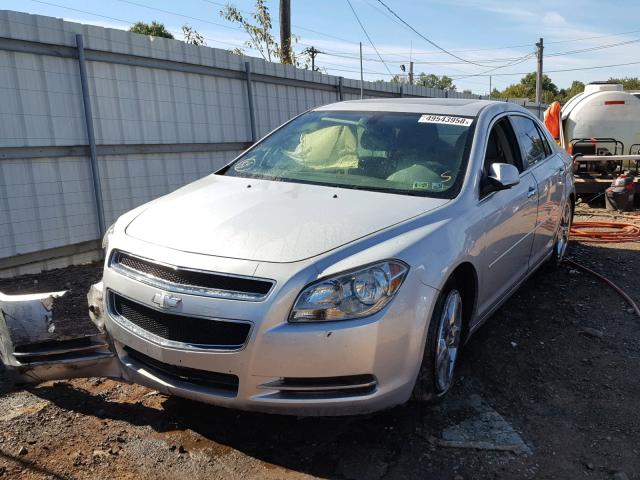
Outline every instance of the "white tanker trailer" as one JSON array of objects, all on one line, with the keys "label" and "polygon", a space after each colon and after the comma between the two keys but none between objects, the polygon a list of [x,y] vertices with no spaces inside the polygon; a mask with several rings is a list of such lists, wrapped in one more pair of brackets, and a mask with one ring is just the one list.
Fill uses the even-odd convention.
[{"label": "white tanker trailer", "polygon": [[[559,111],[559,105],[550,107],[545,114],[545,122],[554,135],[570,154],[576,155],[575,171],[598,172],[602,174],[611,174],[617,169],[634,167],[636,171],[640,163],[640,91],[624,91],[623,85],[604,82],[596,82],[586,85],[584,92],[572,97]],[[602,156],[609,157],[603,161]]]}]

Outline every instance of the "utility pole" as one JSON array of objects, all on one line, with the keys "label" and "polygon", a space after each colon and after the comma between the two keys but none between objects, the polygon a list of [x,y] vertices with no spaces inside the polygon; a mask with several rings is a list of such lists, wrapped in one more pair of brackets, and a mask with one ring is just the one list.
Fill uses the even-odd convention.
[{"label": "utility pole", "polygon": [[362,46],[362,42],[359,43],[360,61],[360,81],[361,79],[360,86],[360,99],[363,99],[363,63]]},{"label": "utility pole", "polygon": [[280,19],[280,34],[281,56],[281,63],[286,64],[291,64],[291,21],[290,0],[280,0],[279,21]]},{"label": "utility pole", "polygon": [[539,106],[542,102],[543,82],[543,48],[544,50],[543,42],[543,38],[541,38],[537,44],[536,42],[537,52],[537,64],[536,87],[536,102]]},{"label": "utility pole", "polygon": [[315,58],[317,54],[322,53],[322,52],[318,50],[313,46],[311,46],[303,51],[303,53],[308,55],[311,59],[311,69],[312,71],[316,71],[315,64]]},{"label": "utility pole", "polygon": [[493,76],[489,75],[489,100],[491,100],[492,92],[492,77]]},{"label": "utility pole", "polygon": [[413,85],[414,75],[414,62],[412,61],[410,61],[409,76],[409,84]]}]

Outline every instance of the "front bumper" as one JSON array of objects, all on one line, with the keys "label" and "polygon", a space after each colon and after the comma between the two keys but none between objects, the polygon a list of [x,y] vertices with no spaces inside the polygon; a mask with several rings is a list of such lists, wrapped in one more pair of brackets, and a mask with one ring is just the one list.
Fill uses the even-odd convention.
[{"label": "front bumper", "polygon": [[[143,331],[127,328],[105,301],[104,323],[121,366],[121,376],[126,380],[144,385],[165,393],[225,407],[274,413],[306,415],[333,415],[366,413],[404,403],[410,396],[422,357],[426,331],[438,291],[424,285],[411,271],[394,300],[378,314],[364,319],[336,322],[293,324],[286,321],[292,303],[304,284],[309,281],[308,274],[291,274],[290,267],[274,266],[268,277],[277,279],[277,286],[267,299],[261,302],[247,302],[181,294],[180,314],[252,322],[250,335],[242,348],[230,351],[190,347],[182,348],[164,344]],[[104,278],[105,300],[111,292],[122,294],[146,307],[158,309],[151,300],[160,290],[106,268]],[[202,265],[203,259],[184,259],[194,265]],[[231,388],[223,382],[236,378],[236,386]],[[223,384],[215,383],[220,376]]]}]

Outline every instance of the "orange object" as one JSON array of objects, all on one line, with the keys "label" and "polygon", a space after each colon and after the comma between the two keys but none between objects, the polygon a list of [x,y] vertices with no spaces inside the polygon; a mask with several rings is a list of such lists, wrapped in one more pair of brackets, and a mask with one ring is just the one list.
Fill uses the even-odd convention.
[{"label": "orange object", "polygon": [[561,107],[560,102],[555,101],[544,111],[544,123],[555,140],[559,139],[560,135],[560,121]]},{"label": "orange object", "polygon": [[[571,229],[571,235],[574,240],[592,243],[606,243],[629,242],[635,242],[640,241],[640,226],[628,223],[615,222],[589,221],[587,222],[574,222]],[[632,214],[625,217],[636,219]]]}]

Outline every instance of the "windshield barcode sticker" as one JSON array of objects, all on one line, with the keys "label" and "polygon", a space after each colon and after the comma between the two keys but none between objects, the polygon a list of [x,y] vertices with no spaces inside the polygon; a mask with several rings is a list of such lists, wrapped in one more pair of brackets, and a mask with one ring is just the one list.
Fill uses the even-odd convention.
[{"label": "windshield barcode sticker", "polygon": [[452,116],[425,114],[420,117],[418,121],[420,123],[450,124],[453,125],[470,126],[474,120],[470,118]]}]

